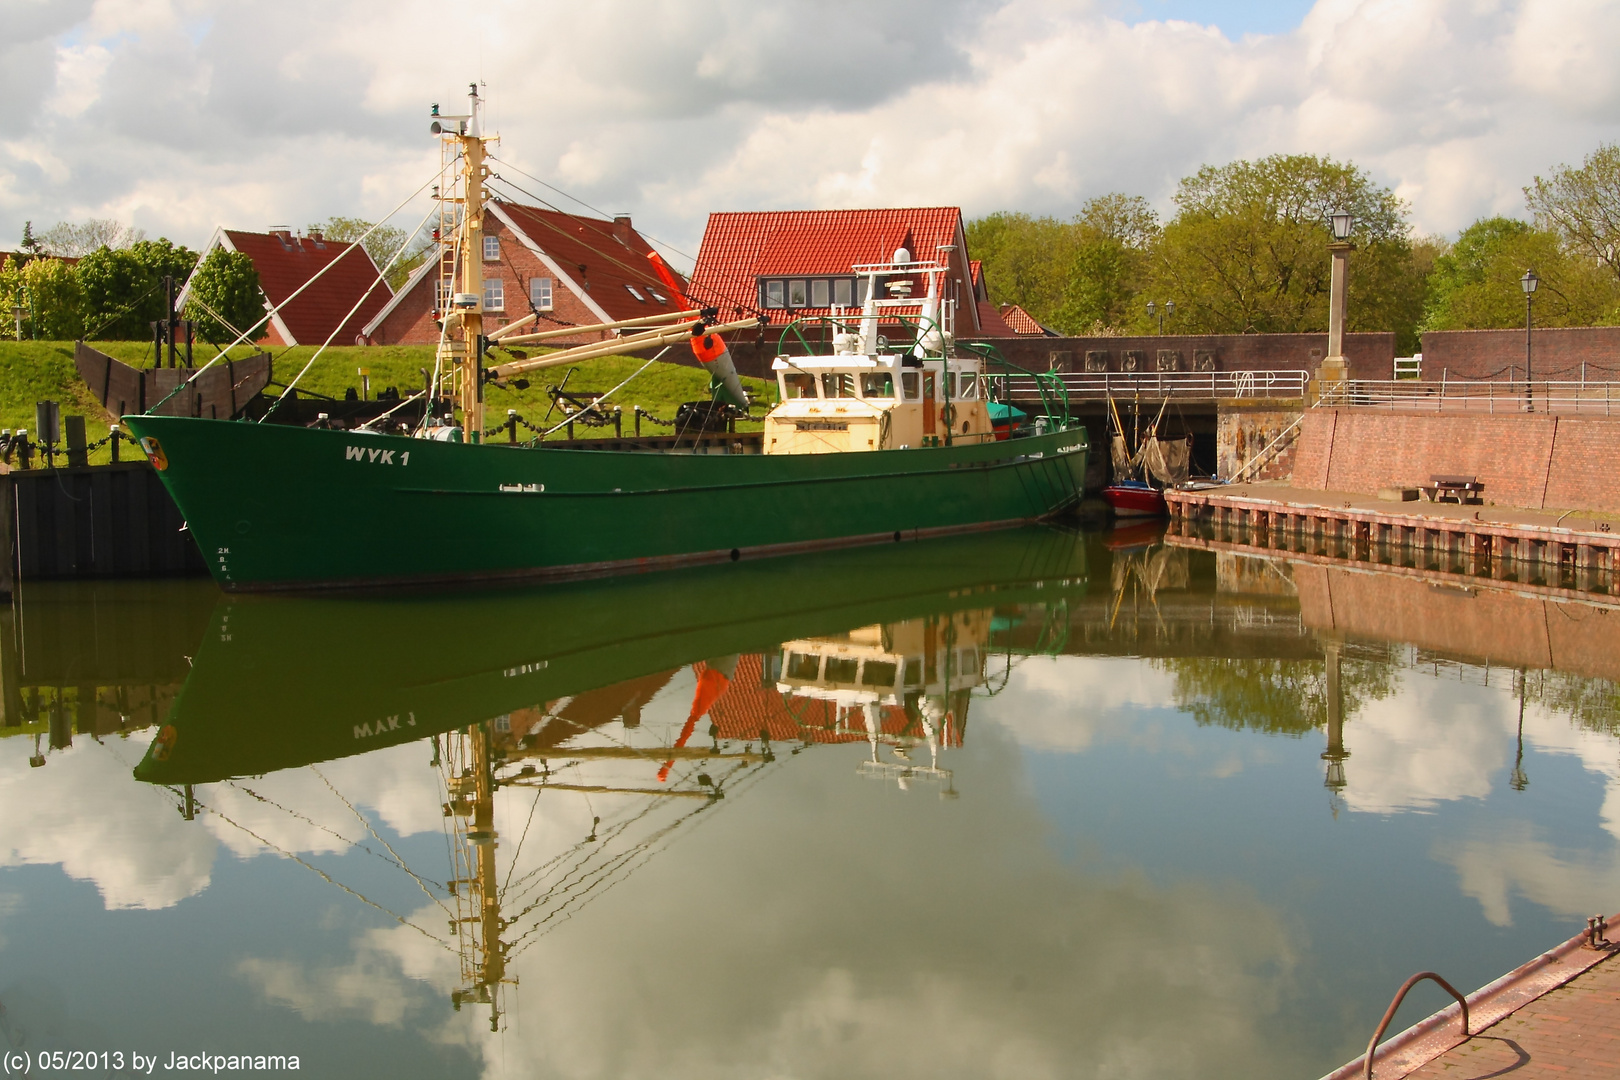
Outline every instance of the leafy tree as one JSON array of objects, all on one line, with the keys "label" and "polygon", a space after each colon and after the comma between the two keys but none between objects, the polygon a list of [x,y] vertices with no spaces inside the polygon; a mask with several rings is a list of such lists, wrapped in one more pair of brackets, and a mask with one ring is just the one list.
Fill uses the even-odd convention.
[{"label": "leafy tree", "polygon": [[269,333],[263,322],[266,306],[257,270],[249,256],[215,247],[192,274],[185,316],[194,321],[198,335],[217,347],[233,342],[252,325],[259,324],[249,337],[255,341],[263,339]]},{"label": "leafy tree", "polygon": [[[1260,658],[1183,657],[1155,661],[1155,665],[1172,674],[1174,694],[1180,708],[1191,714],[1199,725],[1299,736],[1323,727],[1329,718],[1325,661]],[[1344,718],[1349,719],[1370,701],[1384,699],[1394,691],[1393,665],[1383,661],[1343,658],[1340,662],[1340,692]]]},{"label": "leafy tree", "polygon": [[1557,233],[1569,248],[1594,260],[1620,283],[1620,144],[1605,144],[1586,157],[1579,168],[1560,165],[1548,180],[1537,176],[1532,185],[1524,189],[1528,205],[1540,226]]},{"label": "leafy tree", "polygon": [[0,291],[8,294],[6,307],[8,315],[13,303],[28,309],[23,321],[23,335],[27,338],[60,341],[72,340],[80,336],[82,329],[81,292],[75,268],[61,259],[40,257],[29,260],[19,268],[10,259],[0,281]]},{"label": "leafy tree", "polygon": [[992,302],[1018,304],[1039,321],[1067,333],[1088,332],[1095,324],[1114,328],[1129,318],[1158,228],[1157,216],[1143,198],[1115,193],[1091,199],[1071,221],[1001,211],[967,223],[968,249],[983,262]]},{"label": "leafy tree", "polygon": [[[413,270],[425,260],[432,246],[431,238],[418,235],[390,267],[389,263],[406,243],[408,234],[403,229],[389,225],[381,225],[364,240],[363,245],[379,270],[387,268],[384,276],[390,288],[396,290],[402,286]],[[363,219],[334,216],[324,224],[310,225],[306,231],[317,232],[330,239],[347,242],[359,241],[374,224]]]},{"label": "leafy tree", "polygon": [[103,247],[117,250],[128,248],[145,239],[145,232],[111,219],[91,219],[82,224],[60,222],[38,237],[44,251],[57,256],[83,257]]},{"label": "leafy tree", "polygon": [[118,340],[140,340],[149,336],[150,323],[165,317],[163,280],[166,276],[175,278],[177,291],[196,265],[198,254],[163,238],[156,241],[140,240],[125,250],[102,247],[81,258],[77,268],[84,293],[85,329],[87,336]]},{"label": "leafy tree", "polygon": [[1404,203],[1352,165],[1307,155],[1275,155],[1256,162],[1240,161],[1219,167],[1207,166],[1181,181],[1176,196],[1177,214],[1163,229],[1150,276],[1154,293],[1176,301],[1178,328],[1190,332],[1318,332],[1327,329],[1330,274],[1331,214],[1343,210],[1352,213],[1355,253],[1350,259],[1347,330],[1396,330],[1399,348],[1414,348],[1422,303],[1422,283],[1415,273]]},{"label": "leafy tree", "polygon": [[1505,217],[1481,218],[1462,232],[1449,252],[1436,258],[1430,278],[1423,328],[1431,330],[1509,328],[1524,325],[1526,304],[1519,280],[1527,268],[1534,268],[1542,282],[1534,298],[1536,324],[1546,326],[1590,325],[1620,321],[1620,284],[1596,259],[1570,245],[1556,230]]},{"label": "leafy tree", "polygon": [[7,335],[27,336],[26,330],[19,330],[13,310],[14,307],[27,307],[27,300],[23,280],[23,263],[21,259],[9,255],[0,260],[0,316],[4,317]]}]

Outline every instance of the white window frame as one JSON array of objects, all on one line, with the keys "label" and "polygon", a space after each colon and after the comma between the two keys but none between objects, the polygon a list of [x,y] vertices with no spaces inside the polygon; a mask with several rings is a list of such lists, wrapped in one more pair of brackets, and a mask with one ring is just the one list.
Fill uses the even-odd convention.
[{"label": "white window frame", "polygon": [[499,262],[501,257],[499,236],[486,234],[483,237],[483,262]]},{"label": "white window frame", "polygon": [[639,302],[646,303],[646,297],[633,285],[627,283],[623,286],[630,294],[634,298]]},{"label": "white window frame", "polygon": [[553,311],[554,299],[554,282],[550,277],[530,277],[529,282],[529,299],[533,308],[538,311]]},{"label": "white window frame", "polygon": [[818,309],[831,307],[831,282],[826,279],[815,279],[810,282],[809,306]]},{"label": "white window frame", "polygon": [[483,311],[504,311],[504,280],[498,276],[484,279],[483,306]]},{"label": "white window frame", "polygon": [[764,301],[763,306],[768,309],[780,309],[785,308],[785,297],[786,287],[785,282],[778,280],[766,280],[763,284],[763,295]]}]

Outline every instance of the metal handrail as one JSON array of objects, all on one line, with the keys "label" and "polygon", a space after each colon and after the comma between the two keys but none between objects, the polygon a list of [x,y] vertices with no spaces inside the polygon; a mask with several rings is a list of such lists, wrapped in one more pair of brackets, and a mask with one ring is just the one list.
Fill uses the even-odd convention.
[{"label": "metal handrail", "polygon": [[1378,408],[1441,412],[1445,411],[1501,413],[1528,412],[1570,412],[1607,415],[1620,415],[1620,382],[1495,380],[1430,382],[1414,380],[1349,380],[1339,384],[1334,404],[1349,408]]},{"label": "metal handrail", "polygon": [[1405,981],[1393,999],[1368,1045],[1365,1057],[1364,1080],[1372,1080],[1374,1052],[1408,991],[1418,982],[1427,979],[1434,981],[1449,993],[1459,1003],[1461,1010],[1462,1034],[1465,1038],[1469,1036],[1469,1009],[1466,998],[1437,973],[1425,971],[1413,975]]},{"label": "metal handrail", "polygon": [[[1152,397],[1215,398],[1251,397],[1303,399],[1310,375],[1307,371],[1287,370],[1229,370],[1206,372],[1080,372],[1052,373],[1068,393],[1076,396],[1143,395]],[[1023,390],[1022,379],[1013,375],[1014,388]]]}]

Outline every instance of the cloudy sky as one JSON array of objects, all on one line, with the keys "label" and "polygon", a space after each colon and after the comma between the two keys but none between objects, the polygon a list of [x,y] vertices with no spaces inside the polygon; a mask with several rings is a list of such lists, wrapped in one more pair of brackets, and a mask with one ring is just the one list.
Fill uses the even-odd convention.
[{"label": "cloudy sky", "polygon": [[1620,35],[1620,5],[1597,0],[1533,3],[1508,0],[988,0],[665,0],[489,0],[473,5],[402,0],[387,5],[346,0],[0,0],[0,245],[12,246],[23,227],[105,215],[196,245],[219,223],[244,229],[386,213],[436,170],[437,150],[425,127],[429,102],[457,106],[469,80],[484,81],[509,180],[554,199],[519,169],[608,212],[624,212],[680,252],[694,253],[706,213],[716,210],[924,204],[960,205],[970,216],[1006,208],[1068,215],[1087,197],[1116,190],[1145,195],[1165,210],[1177,179],[1204,164],[1285,151],[1349,157],[1409,201],[1417,229],[1451,234],[1484,213],[1522,211],[1521,188],[1535,176],[1620,137],[1620,71],[1603,53]]}]

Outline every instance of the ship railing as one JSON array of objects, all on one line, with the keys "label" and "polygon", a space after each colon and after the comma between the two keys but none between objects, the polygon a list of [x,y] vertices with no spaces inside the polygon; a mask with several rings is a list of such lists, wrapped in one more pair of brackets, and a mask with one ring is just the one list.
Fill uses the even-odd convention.
[{"label": "ship railing", "polygon": [[[1232,399],[1303,400],[1310,378],[1309,372],[1294,370],[1240,370],[1205,372],[1081,372],[1049,373],[1069,397],[1083,400],[1130,397],[1135,398],[1201,400]],[[1009,377],[1007,391],[1012,396],[1026,398],[1036,393],[1033,374],[1015,375]]]},{"label": "ship railing", "polygon": [[1399,380],[1349,380],[1335,387],[1331,400],[1322,402],[1337,407],[1409,412],[1486,414],[1539,413],[1603,416],[1620,415],[1620,382],[1495,380],[1468,381],[1443,379],[1431,382],[1407,379]]}]

